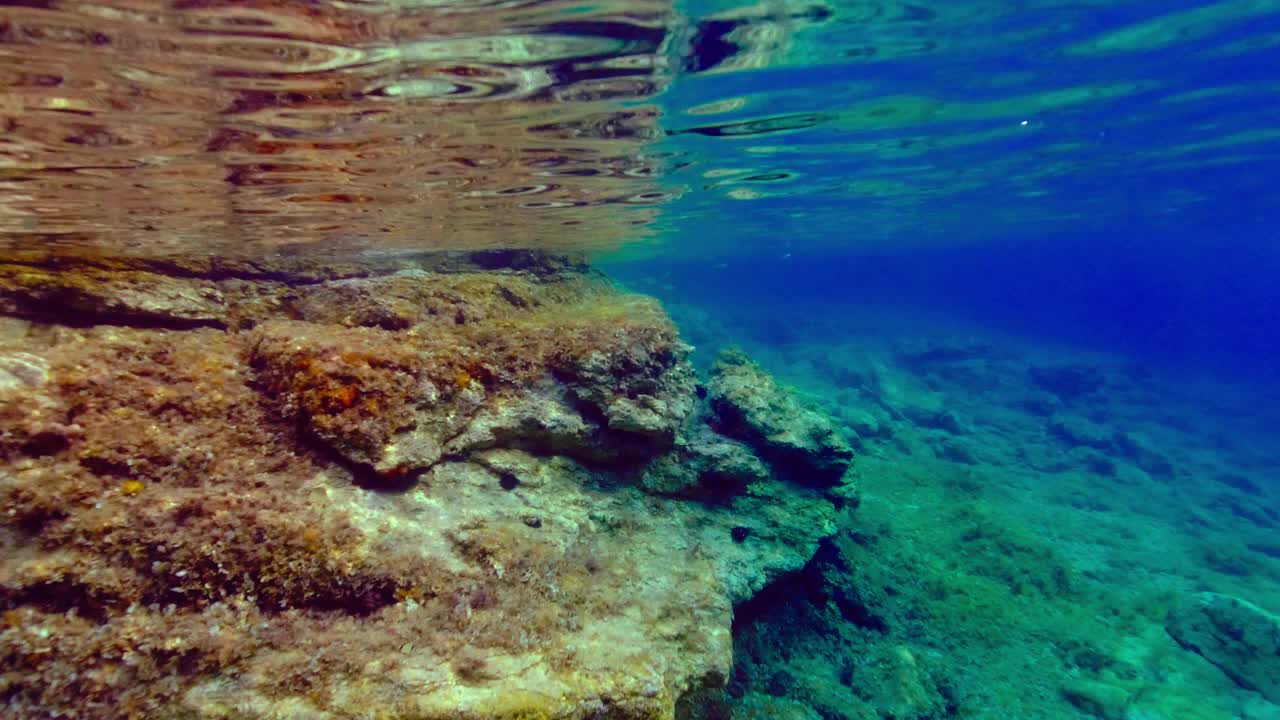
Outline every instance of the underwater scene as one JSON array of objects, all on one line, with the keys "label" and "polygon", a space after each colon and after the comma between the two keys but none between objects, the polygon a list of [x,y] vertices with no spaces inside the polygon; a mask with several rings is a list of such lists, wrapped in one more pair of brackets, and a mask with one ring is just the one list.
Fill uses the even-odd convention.
[{"label": "underwater scene", "polygon": [[15,0],[0,3],[0,718],[19,720],[1280,720],[1280,0]]}]

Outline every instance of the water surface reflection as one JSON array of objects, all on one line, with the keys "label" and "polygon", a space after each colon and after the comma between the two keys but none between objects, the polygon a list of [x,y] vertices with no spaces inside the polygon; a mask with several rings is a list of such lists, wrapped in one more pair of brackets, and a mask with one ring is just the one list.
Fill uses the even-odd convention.
[{"label": "water surface reflection", "polygon": [[668,52],[678,19],[667,0],[631,0],[585,7],[571,2],[252,2],[126,0],[75,2],[34,0],[0,8],[0,242],[6,250],[70,247],[152,254],[193,251],[229,255],[274,250],[605,246],[636,232],[666,195],[653,183],[660,158],[647,148],[658,132],[652,98],[671,78]]}]

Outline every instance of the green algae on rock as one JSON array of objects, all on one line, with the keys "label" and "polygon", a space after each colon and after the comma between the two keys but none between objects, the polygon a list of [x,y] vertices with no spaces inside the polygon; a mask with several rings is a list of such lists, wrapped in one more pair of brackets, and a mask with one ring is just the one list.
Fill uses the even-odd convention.
[{"label": "green algae on rock", "polygon": [[760,447],[764,456],[780,466],[794,481],[817,486],[829,486],[839,483],[852,463],[853,452],[847,440],[836,429],[830,418],[797,402],[793,395],[782,388],[761,368],[740,352],[730,350],[722,353],[713,369],[713,378],[708,388],[708,399],[715,414],[714,425],[720,432]]},{"label": "green algae on rock", "polygon": [[[778,454],[778,441],[753,434],[729,439],[707,423],[716,413],[698,394],[687,347],[654,301],[621,293],[590,270],[526,254],[406,258],[349,272],[265,264],[228,271],[192,264],[35,258],[0,268],[0,428],[0,657],[0,692],[12,717],[287,718],[617,718],[669,718],[729,674],[732,609],[779,575],[803,567],[847,505],[849,485],[797,483],[791,466],[829,467],[837,439],[801,428],[814,443]],[[774,383],[762,399],[739,387],[733,398],[743,406],[798,406]]]},{"label": "green algae on rock", "polygon": [[1219,668],[1241,686],[1258,692],[1274,703],[1280,703],[1280,618],[1242,599],[1216,593],[1205,592],[1188,599],[1170,611],[1166,626],[1172,637],[1184,647],[1201,655]]},{"label": "green algae on rock", "polygon": [[[1276,599],[1275,494],[1267,474],[1274,465],[1274,404],[1256,400],[1275,388],[1251,386],[1249,395],[1224,395],[1215,414],[1201,415],[1204,389],[1122,359],[1028,346],[995,335],[945,334],[913,340],[911,323],[865,327],[837,315],[802,314],[768,321],[801,327],[783,345],[750,306],[735,329],[676,304],[669,306],[685,334],[704,348],[744,344],[757,360],[860,436],[857,479],[867,492],[807,565],[735,608],[735,664],[725,693],[708,703],[715,718],[805,717],[906,720],[1121,717],[1127,720],[1272,720],[1280,706],[1241,686],[1199,654],[1182,649],[1166,630],[1170,603],[1208,587],[1270,607]],[[1052,428],[1059,419],[1085,418],[1102,448],[1086,447]],[[957,435],[934,420],[941,411],[952,413],[965,432]],[[949,455],[944,439],[969,451],[968,461]],[[902,648],[915,660],[917,673],[903,672]]]}]

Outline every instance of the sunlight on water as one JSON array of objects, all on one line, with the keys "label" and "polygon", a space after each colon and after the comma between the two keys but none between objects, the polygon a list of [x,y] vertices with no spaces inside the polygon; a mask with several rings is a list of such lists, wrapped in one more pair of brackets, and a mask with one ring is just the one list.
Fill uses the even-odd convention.
[{"label": "sunlight on water", "polygon": [[[669,148],[688,164],[666,178],[679,199],[659,221],[665,235],[699,240],[670,243],[662,252],[765,252],[929,243],[970,243],[1141,226],[1147,233],[1201,223],[1218,230],[1223,202],[1238,207],[1230,221],[1267,231],[1268,171],[1280,157],[1274,131],[1280,124],[1275,85],[1277,6],[1264,0],[1213,3],[1035,2],[1012,7],[1002,2],[931,3],[839,2],[809,8],[789,3],[790,12],[735,9],[727,2],[697,2],[695,15],[738,20],[700,23],[703,55],[714,45],[726,60],[679,79],[663,97]],[[731,239],[716,228],[726,212],[736,216]],[[722,32],[716,44],[705,42],[708,27]]]},{"label": "sunlight on water", "polygon": [[[812,2],[805,1],[477,2],[276,3],[272,2],[63,2],[35,0],[0,8],[0,173],[0,240],[7,249],[79,248],[142,254],[299,252],[498,247],[678,252],[789,247],[955,241],[1121,223],[1171,228],[1220,204],[1199,180],[1203,171],[1221,175],[1212,186],[1245,208],[1264,207],[1269,185],[1251,170],[1277,160],[1274,66],[1280,20],[1272,0],[1169,5],[1158,13],[1138,2],[1033,3],[1014,13],[1003,3]],[[738,216],[730,236],[721,222],[727,212]],[[839,222],[836,235],[817,217]]]},{"label": "sunlight on water", "polygon": [[9,249],[64,245],[149,253],[188,251],[227,253],[294,247],[357,248],[565,247],[610,244],[652,216],[648,208],[663,197],[653,185],[655,162],[646,147],[658,133],[655,107],[646,103],[671,77],[665,54],[676,16],[659,0],[584,7],[569,2],[519,3],[33,2],[0,9],[0,102],[5,120],[0,146],[0,230]]}]

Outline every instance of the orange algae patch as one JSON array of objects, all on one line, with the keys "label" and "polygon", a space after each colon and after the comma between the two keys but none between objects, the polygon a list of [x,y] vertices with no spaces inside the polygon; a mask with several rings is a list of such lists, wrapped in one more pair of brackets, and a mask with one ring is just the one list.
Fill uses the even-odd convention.
[{"label": "orange algae patch", "polygon": [[[361,393],[357,388],[343,379],[335,378],[321,365],[316,357],[305,355],[296,360],[294,364],[299,378],[305,383],[312,386],[305,403],[310,412],[318,414],[338,414],[354,406]],[[340,360],[347,364],[367,363],[359,354],[348,352],[341,355]],[[365,401],[366,409],[370,401]]]},{"label": "orange algae patch", "polygon": [[359,393],[353,386],[340,384],[323,390],[317,399],[317,403],[320,409],[328,413],[340,412],[353,406]]},{"label": "orange algae patch", "polygon": [[405,602],[411,600],[421,604],[427,600],[428,596],[425,590],[418,586],[410,586],[406,587],[402,586],[397,588],[395,592],[395,597],[398,602]]},{"label": "orange algae patch", "polygon": [[[614,613],[592,581],[600,566],[582,558],[597,551],[594,534],[566,556],[556,516],[522,514],[520,495],[506,492],[489,466],[438,459],[431,447],[417,455],[414,441],[452,438],[479,413],[501,413],[553,382],[612,389],[610,373],[580,378],[569,359],[592,355],[577,344],[612,341],[600,351],[653,381],[666,368],[634,340],[648,324],[590,332],[579,319],[590,298],[614,301],[600,285],[572,276],[541,283],[518,275],[484,283],[467,277],[415,275],[281,288],[273,280],[252,285],[251,301],[293,292],[286,320],[267,299],[243,312],[255,322],[226,331],[106,327],[83,332],[93,343],[49,350],[49,425],[69,437],[56,453],[31,460],[37,472],[15,479],[3,502],[21,512],[13,518],[76,561],[40,577],[14,572],[24,599],[42,591],[45,576],[69,584],[74,614],[33,601],[0,618],[0,628],[50,627],[58,646],[26,632],[0,633],[18,689],[5,691],[37,708],[148,717],[180,705],[189,689],[198,706],[219,713],[220,700],[200,694],[213,678],[249,677],[268,703],[305,705],[339,714],[366,709],[363,687],[388,716],[400,705],[402,677],[430,677],[440,665],[445,689],[502,680],[504,664],[483,662],[551,648],[549,673],[577,674],[578,659],[557,649],[578,633],[575,619],[547,602]],[[534,700],[509,699],[504,687],[503,706],[492,717],[549,717]],[[577,465],[546,465],[557,487],[575,488]],[[130,498],[146,490],[146,503],[93,503],[104,488]],[[74,435],[53,425],[67,407],[82,408]],[[703,672],[703,653],[670,673],[676,680]],[[227,307],[240,303],[237,279],[218,287]],[[378,480],[345,469],[330,451],[374,472]],[[105,658],[101,672],[82,672],[78,658]],[[512,441],[541,447],[549,441],[535,433]],[[394,489],[413,485],[420,493],[379,492],[381,482]],[[433,507],[465,508],[439,518]],[[480,660],[460,649],[475,642]],[[422,470],[440,467],[414,486]]]}]

